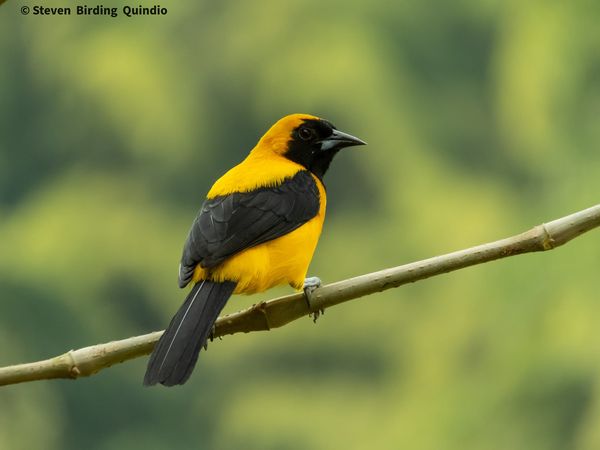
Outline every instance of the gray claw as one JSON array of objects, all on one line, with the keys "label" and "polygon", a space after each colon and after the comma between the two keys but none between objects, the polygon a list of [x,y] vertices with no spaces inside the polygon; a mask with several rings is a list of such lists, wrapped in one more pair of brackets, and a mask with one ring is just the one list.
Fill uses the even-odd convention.
[{"label": "gray claw", "polygon": [[318,277],[309,277],[304,280],[303,290],[309,289],[312,291],[311,292],[315,289],[319,287],[321,287],[322,283],[321,279]]},{"label": "gray claw", "polygon": [[310,313],[313,318],[313,322],[317,322],[316,321],[320,314],[324,314],[324,310],[322,308],[320,309],[314,310],[312,299],[312,295],[314,291],[322,285],[320,278],[316,277],[309,277],[305,279],[303,288],[306,300]]}]

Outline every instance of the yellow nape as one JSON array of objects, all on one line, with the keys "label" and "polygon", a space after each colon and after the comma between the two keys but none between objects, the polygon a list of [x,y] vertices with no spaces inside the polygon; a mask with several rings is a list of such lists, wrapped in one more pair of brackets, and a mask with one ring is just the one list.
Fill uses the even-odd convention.
[{"label": "yellow nape", "polygon": [[305,120],[319,120],[318,117],[307,114],[292,114],[282,118],[271,127],[259,141],[244,161],[231,169],[215,182],[206,197],[213,198],[217,196],[230,194],[236,192],[248,192],[261,187],[267,187],[279,185],[285,179],[291,177],[301,170],[306,170],[303,166],[288,159],[284,155],[288,147],[292,132]]},{"label": "yellow nape", "polygon": [[291,137],[291,133],[306,120],[320,120],[318,117],[307,114],[296,113],[296,114],[287,115],[276,122],[263,136],[259,141],[257,145],[252,151],[252,153],[256,153],[271,152],[279,154],[283,154],[287,150],[289,141]]}]

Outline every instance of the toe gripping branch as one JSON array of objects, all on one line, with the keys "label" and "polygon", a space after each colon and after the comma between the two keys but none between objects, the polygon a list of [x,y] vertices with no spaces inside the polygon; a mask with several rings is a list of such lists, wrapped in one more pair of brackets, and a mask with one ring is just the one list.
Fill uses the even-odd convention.
[{"label": "toe gripping branch", "polygon": [[317,277],[306,278],[303,289],[305,297],[306,302],[309,310],[309,316],[313,316],[312,317],[315,324],[319,316],[324,314],[324,307],[319,307],[314,295],[314,291],[318,289],[322,285],[321,280]]}]

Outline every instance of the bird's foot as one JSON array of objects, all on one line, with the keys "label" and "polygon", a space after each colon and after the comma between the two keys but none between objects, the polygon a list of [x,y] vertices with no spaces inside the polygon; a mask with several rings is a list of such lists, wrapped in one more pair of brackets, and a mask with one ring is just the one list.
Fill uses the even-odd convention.
[{"label": "bird's foot", "polygon": [[316,322],[319,316],[324,313],[324,308],[319,308],[315,309],[313,299],[313,292],[322,285],[320,278],[316,277],[307,277],[304,282],[303,289],[305,297],[309,311],[309,315],[313,317],[313,322]]},{"label": "bird's foot", "polygon": [[222,340],[222,336],[216,336],[215,337],[216,329],[216,322],[212,327],[207,340],[203,347],[204,347],[205,351],[207,350],[208,342],[208,341],[213,342],[215,338],[216,337],[218,337],[219,340]]}]

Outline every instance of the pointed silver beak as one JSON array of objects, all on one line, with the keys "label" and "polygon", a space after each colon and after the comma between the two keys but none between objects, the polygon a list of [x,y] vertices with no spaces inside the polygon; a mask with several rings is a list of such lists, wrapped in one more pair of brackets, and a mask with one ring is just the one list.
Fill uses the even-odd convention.
[{"label": "pointed silver beak", "polygon": [[356,137],[338,130],[333,130],[333,133],[329,136],[321,141],[321,150],[324,151],[335,149],[339,149],[352,146],[364,145],[368,144],[366,142]]}]

